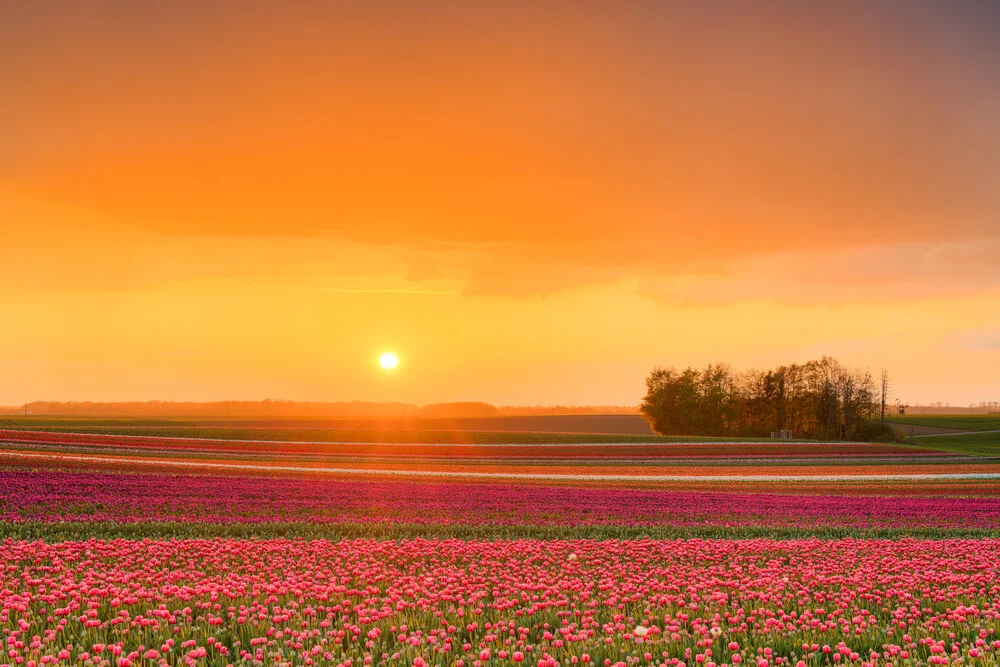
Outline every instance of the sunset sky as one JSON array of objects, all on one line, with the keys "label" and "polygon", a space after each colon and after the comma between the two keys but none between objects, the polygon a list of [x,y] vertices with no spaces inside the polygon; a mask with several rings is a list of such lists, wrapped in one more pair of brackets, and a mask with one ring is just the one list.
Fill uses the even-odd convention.
[{"label": "sunset sky", "polygon": [[[488,401],[498,404],[636,404],[651,367],[727,361],[740,370],[833,355],[848,365],[891,370],[896,395],[907,402],[1000,400],[1000,2],[725,3],[438,2],[290,3],[234,2],[0,2],[0,405],[33,400],[250,399]],[[377,365],[387,349],[401,360],[391,373]]]}]

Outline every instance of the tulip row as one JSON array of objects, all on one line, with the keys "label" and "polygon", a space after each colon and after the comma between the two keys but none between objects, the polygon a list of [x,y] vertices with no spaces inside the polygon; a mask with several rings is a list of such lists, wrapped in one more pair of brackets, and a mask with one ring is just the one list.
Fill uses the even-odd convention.
[{"label": "tulip row", "polygon": [[29,667],[48,664],[128,667],[143,665],[448,665],[470,667],[497,665],[656,665],[714,667],[1000,665],[1000,540],[604,541],[329,541],[255,540],[24,542],[7,541],[0,551],[0,626],[7,664]]},{"label": "tulip row", "polygon": [[969,534],[1000,530],[1000,506],[995,497],[895,497],[876,495],[810,495],[747,491],[651,489],[487,483],[428,482],[384,479],[343,480],[294,477],[233,477],[22,470],[0,472],[0,520],[10,523],[29,522],[169,522],[219,524],[299,523],[317,525],[354,524],[411,524],[431,526],[591,526],[755,528],[841,528],[861,531],[881,528],[969,530]]}]

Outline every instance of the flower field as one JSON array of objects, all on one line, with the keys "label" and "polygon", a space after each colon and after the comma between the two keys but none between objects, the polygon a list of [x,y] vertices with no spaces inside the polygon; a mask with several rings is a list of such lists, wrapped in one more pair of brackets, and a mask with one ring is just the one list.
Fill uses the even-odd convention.
[{"label": "flower field", "polygon": [[0,612],[8,664],[157,665],[506,665],[702,665],[709,666],[997,664],[1000,648],[1000,542],[992,540],[922,541],[843,540],[753,541],[405,541],[110,541],[62,543],[4,542],[0,574]]},{"label": "flower field", "polygon": [[910,446],[855,443],[783,443],[765,442],[517,444],[401,444],[215,440],[95,434],[0,431],[0,441],[12,466],[22,462],[70,466],[83,462],[89,468],[211,474],[242,474],[409,477],[436,480],[467,479],[610,482],[632,484],[694,480],[712,482],[873,481],[896,479],[1000,479],[1000,458],[974,456]]},{"label": "flower field", "polygon": [[8,431],[0,434],[0,624],[4,645],[0,666],[97,665],[112,667],[175,665],[382,665],[476,667],[504,664],[703,667],[854,667],[1000,664],[1000,464],[996,460],[906,446],[850,443],[351,443],[155,437]]},{"label": "flower field", "polygon": [[295,522],[311,524],[412,524],[428,526],[494,526],[498,529],[520,526],[618,526],[654,528],[708,527],[738,529],[796,528],[905,529],[1000,530],[1000,506],[995,497],[894,497],[886,495],[800,494],[711,490],[635,489],[603,487],[404,481],[392,479],[361,480],[231,477],[46,471],[0,472],[0,521],[138,522],[237,523]]},{"label": "flower field", "polygon": [[[72,445],[107,451],[149,450],[164,451],[287,454],[306,454],[327,456],[462,460],[467,459],[515,460],[532,459],[556,460],[581,457],[600,460],[619,458],[668,459],[697,459],[708,460],[747,456],[772,458],[888,458],[939,457],[941,453],[933,450],[895,444],[779,442],[595,443],[547,443],[526,445],[513,443],[468,443],[400,442],[388,443],[264,440],[235,440],[229,439],[78,433],[18,430],[0,430],[0,442]],[[274,430],[265,432],[270,439],[288,432]],[[508,434],[514,439],[520,434]]]}]

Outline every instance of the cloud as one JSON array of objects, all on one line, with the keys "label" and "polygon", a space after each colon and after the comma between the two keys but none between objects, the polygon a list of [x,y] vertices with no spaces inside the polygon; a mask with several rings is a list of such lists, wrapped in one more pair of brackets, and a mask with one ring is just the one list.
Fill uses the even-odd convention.
[{"label": "cloud", "polygon": [[1000,288],[1000,238],[938,242],[905,241],[857,246],[829,246],[717,255],[699,248],[704,240],[683,237],[669,243],[671,251],[660,256],[656,238],[643,243],[620,239],[576,245],[544,241],[496,242],[422,242],[370,243],[334,237],[199,235],[162,234],[128,224],[113,216],[0,188],[0,217],[12,221],[0,250],[0,279],[8,288],[122,291],[147,289],[172,284],[212,281],[257,281],[296,289],[361,294],[461,295],[467,297],[532,297],[629,281],[637,284],[638,293],[658,303],[685,306],[771,301],[803,305],[950,297],[984,293]]},{"label": "cloud", "polygon": [[366,288],[329,287],[313,285],[294,285],[294,289],[313,291],[328,292],[344,294],[355,294],[364,295],[377,294],[412,295],[445,296],[454,296],[460,293],[456,291],[424,289],[420,288],[398,287],[400,288],[378,288],[374,287]]},{"label": "cloud", "polygon": [[724,268],[704,273],[685,271],[674,274],[666,271],[644,276],[638,288],[641,294],[660,302],[682,305],[722,305],[743,301],[770,300],[797,305],[849,303],[854,302],[914,300],[986,293],[1000,289],[1000,273],[996,269],[996,258],[1000,253],[1000,240],[987,239],[980,241],[941,243],[901,243],[852,248],[790,253],[755,254],[730,261]]},{"label": "cloud", "polygon": [[[999,238],[1000,183],[996,49],[983,21],[961,7],[937,10],[840,2],[835,8],[731,5],[723,12],[694,3],[625,8],[613,2],[580,7],[427,3],[418,12],[266,5],[253,10],[175,5],[117,11],[115,21],[97,21],[69,3],[55,21],[31,3],[22,3],[1,17],[0,60],[21,64],[0,70],[6,104],[0,132],[0,176],[10,187],[59,205],[89,211],[195,252],[225,238],[258,269],[282,263],[252,246],[349,248],[366,257],[407,255],[405,270],[412,280],[466,280],[468,295],[546,293],[630,275],[678,277],[732,273],[731,265],[773,255],[790,257],[912,242],[934,244]],[[151,258],[138,251],[133,277],[146,271]],[[330,272],[351,259],[338,255],[323,261]],[[413,29],[425,20],[438,27],[432,32]],[[683,280],[666,291],[684,292]]]}]

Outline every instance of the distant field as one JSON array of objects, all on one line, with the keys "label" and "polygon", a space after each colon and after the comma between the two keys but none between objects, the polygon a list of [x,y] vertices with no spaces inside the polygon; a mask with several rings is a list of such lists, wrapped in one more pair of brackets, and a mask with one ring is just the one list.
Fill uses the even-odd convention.
[{"label": "distant field", "polygon": [[[934,478],[1000,476],[1000,459],[956,455],[911,445],[772,441],[757,442],[510,444],[506,442],[472,443],[341,442],[252,440],[192,438],[54,432],[38,430],[2,430],[0,438],[10,465],[101,466],[107,468],[173,469],[188,472],[268,472],[276,474],[365,475],[446,478],[490,478],[604,482],[675,481],[697,478],[707,482],[765,481],[820,478],[832,481],[854,478],[886,479],[902,475],[929,475]],[[525,433],[459,432],[463,435],[524,438]],[[299,433],[293,430],[280,430],[282,434]]]},{"label": "distant field", "polygon": [[[761,439],[715,438],[687,436],[657,436],[650,433],[645,421],[633,415],[584,415],[576,416],[522,417],[450,420],[396,420],[303,418],[210,420],[192,419],[134,419],[18,417],[0,419],[0,429],[134,436],[282,441],[383,443],[473,444],[650,443],[696,442],[747,442]],[[539,430],[525,430],[529,425]]]},{"label": "distant field", "polygon": [[[392,429],[336,429],[289,427],[270,428],[266,427],[236,427],[180,425],[172,426],[103,426],[88,424],[37,425],[33,424],[7,428],[23,429],[39,431],[118,435],[216,439],[221,440],[247,440],[377,443],[468,444],[549,444],[572,443],[645,443],[691,441],[699,438],[607,434],[595,433],[554,433],[519,431],[404,430]],[[716,439],[703,438],[705,440],[720,441]]]},{"label": "distant field", "polygon": [[1000,429],[1000,415],[918,415],[895,417],[891,418],[891,423],[940,428],[974,431],[980,431]]},{"label": "distant field", "polygon": [[103,428],[112,427],[153,428],[217,427],[228,429],[302,429],[340,431],[392,431],[396,432],[445,431],[482,431],[560,433],[584,433],[653,436],[646,421],[640,415],[535,415],[480,418],[410,418],[402,416],[395,418],[331,418],[327,417],[277,418],[145,418],[27,417],[0,417],[0,428],[47,428],[68,429],[82,427]]},{"label": "distant field", "polygon": [[1000,534],[1000,506],[995,501],[1000,475],[1000,459],[963,454],[988,445],[929,440],[927,446],[828,442],[702,440],[623,434],[393,428],[349,429],[347,420],[108,420],[7,419],[0,429],[0,539],[58,539],[95,537],[376,537],[382,539],[422,537],[502,538],[721,537],[978,537]]},{"label": "distant field", "polygon": [[685,458],[725,458],[750,456],[770,460],[781,458],[849,458],[858,457],[939,455],[936,451],[908,445],[774,440],[752,441],[732,441],[592,443],[564,443],[517,443],[526,436],[564,435],[558,434],[486,433],[501,441],[481,443],[419,443],[400,440],[391,442],[288,440],[160,437],[144,433],[140,435],[66,432],[43,430],[0,429],[0,443],[33,443],[41,445],[98,448],[102,447],[149,452],[164,451],[317,455],[340,456],[427,458],[457,457],[466,460],[472,457],[510,459],[596,459],[623,458],[634,462],[663,456],[675,460]]},{"label": "distant field", "polygon": [[923,447],[964,454],[970,454],[984,456],[1000,456],[1000,432],[981,433],[974,432],[963,434],[954,434],[934,436],[917,436],[916,442]]}]

